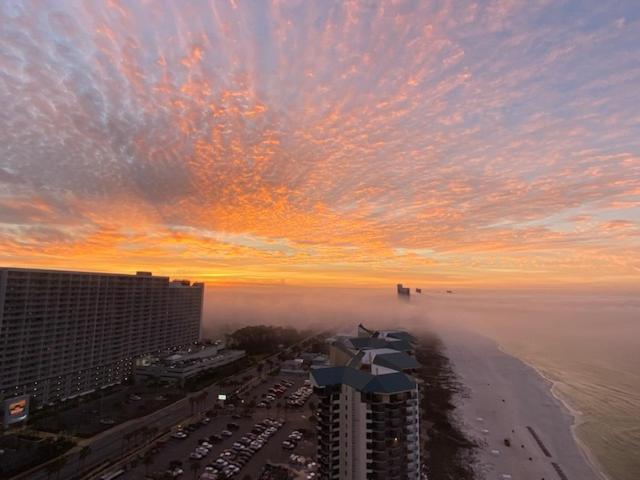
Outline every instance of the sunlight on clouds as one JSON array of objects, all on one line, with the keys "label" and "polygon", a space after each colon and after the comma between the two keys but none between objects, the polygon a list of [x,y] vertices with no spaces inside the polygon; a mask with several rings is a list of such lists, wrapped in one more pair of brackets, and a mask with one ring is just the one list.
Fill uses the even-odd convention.
[{"label": "sunlight on clouds", "polygon": [[491,2],[481,5],[452,2],[173,2],[55,2],[39,6],[25,0],[0,5],[2,48],[0,52],[0,96],[3,106],[0,133],[0,260],[6,264],[123,271],[143,269],[209,281],[326,284],[387,284],[406,279],[427,284],[581,283],[587,279],[617,284],[637,282],[640,271],[640,130],[635,99],[640,98],[640,69],[628,67],[638,61],[638,22],[625,3],[609,7],[530,2]]}]

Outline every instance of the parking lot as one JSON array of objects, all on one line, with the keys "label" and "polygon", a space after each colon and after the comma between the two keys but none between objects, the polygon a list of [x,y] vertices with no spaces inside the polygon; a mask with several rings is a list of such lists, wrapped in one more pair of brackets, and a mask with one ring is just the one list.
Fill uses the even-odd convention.
[{"label": "parking lot", "polygon": [[[242,468],[233,474],[233,478],[258,478],[263,467],[268,462],[292,465],[291,455],[315,458],[315,426],[308,420],[311,413],[306,395],[298,396],[304,402],[303,406],[291,405],[286,409],[287,398],[296,392],[304,393],[303,385],[307,377],[286,375],[266,378],[243,396],[244,404],[261,403],[269,394],[269,390],[286,378],[292,385],[270,402],[271,408],[258,407],[251,409],[251,416],[243,416],[244,408],[220,411],[207,422],[201,422],[196,426],[183,425],[183,431],[189,435],[185,438],[171,438],[152,455],[147,462],[140,461],[120,478],[131,480],[141,480],[145,478],[159,478],[169,470],[179,474],[174,478],[198,478],[204,473],[207,466],[215,464],[218,458],[229,460]],[[206,455],[201,459],[189,459],[198,448]],[[201,446],[202,441],[208,441],[210,446]],[[217,462],[222,468],[218,470],[224,471],[223,462]],[[225,429],[229,432],[225,438],[222,434]],[[198,467],[196,472],[192,469],[195,463]],[[290,437],[295,430],[300,433]],[[228,474],[233,468],[226,468]],[[218,471],[208,468],[211,473]],[[212,479],[217,477],[212,473]]]}]

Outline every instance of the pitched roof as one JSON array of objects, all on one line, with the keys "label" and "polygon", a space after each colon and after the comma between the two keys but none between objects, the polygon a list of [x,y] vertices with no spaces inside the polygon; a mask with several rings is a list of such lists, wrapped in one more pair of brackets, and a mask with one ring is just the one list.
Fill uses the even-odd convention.
[{"label": "pitched roof", "polygon": [[399,352],[395,353],[389,353],[379,354],[374,357],[373,363],[385,367],[401,371],[401,370],[418,368],[420,365],[415,358],[404,352]]},{"label": "pitched roof", "polygon": [[315,369],[311,371],[311,375],[317,385],[322,387],[326,386],[346,384],[360,391],[370,393],[396,393],[413,389],[417,385],[408,376],[400,372],[382,375],[375,375],[348,367],[328,367]]},{"label": "pitched roof", "polygon": [[372,375],[362,371],[350,367],[340,366],[335,367],[318,368],[311,371],[311,375],[318,386],[325,386],[345,384],[349,385],[356,389],[361,390],[370,380]]},{"label": "pitched roof", "polygon": [[372,393],[395,393],[410,390],[416,387],[415,382],[411,380],[408,376],[398,371],[397,373],[373,376],[373,379],[365,386],[364,391]]}]

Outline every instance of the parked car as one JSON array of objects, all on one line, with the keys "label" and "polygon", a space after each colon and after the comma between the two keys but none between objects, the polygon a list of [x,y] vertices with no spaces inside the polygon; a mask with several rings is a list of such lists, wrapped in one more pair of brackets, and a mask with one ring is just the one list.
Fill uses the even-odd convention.
[{"label": "parked car", "polygon": [[182,469],[178,467],[179,468],[172,469],[168,469],[166,473],[171,477],[173,478],[177,478],[181,476],[184,473]]}]

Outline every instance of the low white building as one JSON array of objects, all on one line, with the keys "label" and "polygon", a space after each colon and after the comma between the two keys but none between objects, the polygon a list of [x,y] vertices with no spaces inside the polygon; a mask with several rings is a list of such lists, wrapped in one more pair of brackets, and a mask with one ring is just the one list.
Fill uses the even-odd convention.
[{"label": "low white building", "polygon": [[134,372],[136,379],[155,378],[162,381],[167,381],[184,385],[186,380],[203,372],[212,371],[225,365],[229,364],[246,356],[246,352],[242,350],[227,350],[215,345],[209,346],[197,346],[186,351],[177,352],[163,358],[147,358],[142,360]]},{"label": "low white building", "polygon": [[282,362],[281,367],[281,373],[290,374],[305,374],[308,372],[304,368],[304,360],[301,358],[297,358],[299,359],[286,360]]}]

